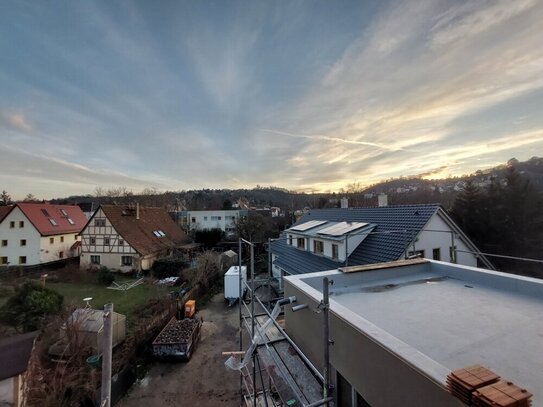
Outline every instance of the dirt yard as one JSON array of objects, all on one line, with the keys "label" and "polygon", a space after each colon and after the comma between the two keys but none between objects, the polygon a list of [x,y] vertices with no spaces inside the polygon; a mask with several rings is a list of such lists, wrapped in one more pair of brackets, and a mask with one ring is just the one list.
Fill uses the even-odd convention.
[{"label": "dirt yard", "polygon": [[205,319],[202,329],[201,339],[189,363],[157,363],[153,365],[145,378],[135,383],[127,395],[116,405],[120,407],[153,406],[166,406],[232,407],[240,405],[239,386],[239,373],[228,370],[224,365],[225,357],[221,355],[222,351],[238,350],[238,331],[239,323],[237,306],[228,308],[221,293],[214,296],[208,305],[198,313]]}]

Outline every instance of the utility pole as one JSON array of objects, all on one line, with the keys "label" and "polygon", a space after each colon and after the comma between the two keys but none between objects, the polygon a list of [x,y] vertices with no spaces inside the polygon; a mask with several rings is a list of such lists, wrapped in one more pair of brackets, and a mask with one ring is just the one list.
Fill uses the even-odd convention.
[{"label": "utility pole", "polygon": [[111,381],[112,359],[113,316],[113,304],[104,304],[103,328],[102,349],[102,372],[101,395],[101,407],[111,407]]}]

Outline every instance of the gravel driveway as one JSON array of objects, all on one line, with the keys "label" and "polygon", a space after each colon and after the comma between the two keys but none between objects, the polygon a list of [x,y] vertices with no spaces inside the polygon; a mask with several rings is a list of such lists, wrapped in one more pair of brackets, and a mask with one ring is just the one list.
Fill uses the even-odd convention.
[{"label": "gravel driveway", "polygon": [[198,313],[204,320],[200,341],[189,362],[157,363],[153,365],[144,379],[135,383],[127,395],[116,405],[121,407],[152,406],[164,407],[169,406],[232,407],[240,405],[239,386],[239,374],[226,369],[224,365],[225,357],[221,355],[221,351],[232,351],[238,349],[238,333],[239,322],[237,305],[230,308],[226,305],[222,292],[213,297],[209,304]]}]

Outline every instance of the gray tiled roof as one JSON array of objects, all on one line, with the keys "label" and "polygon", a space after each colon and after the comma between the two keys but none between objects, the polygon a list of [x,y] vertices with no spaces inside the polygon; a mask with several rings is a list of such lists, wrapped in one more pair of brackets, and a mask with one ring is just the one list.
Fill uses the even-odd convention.
[{"label": "gray tiled roof", "polygon": [[[385,207],[311,210],[302,217],[298,223],[316,220],[362,222],[372,223],[378,225],[368,237],[349,255],[349,265],[361,265],[398,260],[402,256],[412,237],[417,235],[423,228],[435,212],[440,208],[440,204],[425,204],[421,205],[391,206]],[[293,274],[299,274],[333,269],[343,265],[328,258],[316,255],[288,245],[283,237],[272,243],[272,253],[279,255],[274,264],[286,271]]]}]

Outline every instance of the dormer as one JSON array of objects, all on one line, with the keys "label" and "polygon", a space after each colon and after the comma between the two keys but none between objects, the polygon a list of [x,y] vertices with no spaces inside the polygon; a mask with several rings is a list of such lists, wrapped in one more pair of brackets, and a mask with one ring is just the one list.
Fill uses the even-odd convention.
[{"label": "dormer", "polygon": [[361,222],[356,222],[312,220],[307,222],[296,225],[286,230],[287,244],[302,250],[309,251],[315,255],[327,257],[338,262],[344,262],[360,244],[372,231],[377,225]]}]

